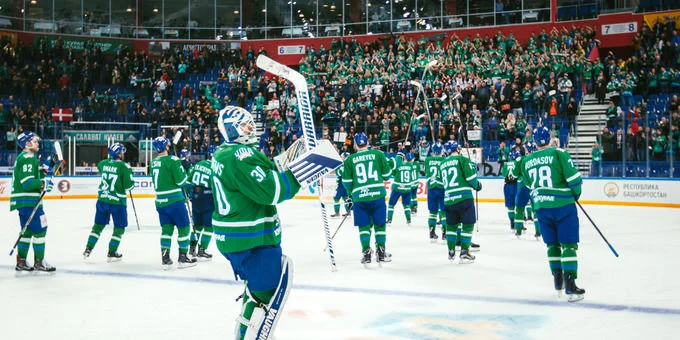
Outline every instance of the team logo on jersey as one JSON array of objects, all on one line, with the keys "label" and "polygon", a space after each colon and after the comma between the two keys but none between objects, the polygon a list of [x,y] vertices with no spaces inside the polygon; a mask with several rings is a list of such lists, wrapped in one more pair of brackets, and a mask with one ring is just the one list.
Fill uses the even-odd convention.
[{"label": "team logo on jersey", "polygon": [[253,150],[249,148],[240,148],[242,149],[238,149],[235,153],[235,157],[240,161],[242,161],[244,159],[253,155]]},{"label": "team logo on jersey", "polygon": [[71,184],[69,180],[63,179],[64,180],[60,180],[57,185],[58,190],[62,193],[66,193],[70,191],[71,187]]},{"label": "team logo on jersey", "polygon": [[604,193],[607,197],[612,198],[616,197],[619,193],[619,188],[617,184],[613,182],[607,182],[604,186]]}]

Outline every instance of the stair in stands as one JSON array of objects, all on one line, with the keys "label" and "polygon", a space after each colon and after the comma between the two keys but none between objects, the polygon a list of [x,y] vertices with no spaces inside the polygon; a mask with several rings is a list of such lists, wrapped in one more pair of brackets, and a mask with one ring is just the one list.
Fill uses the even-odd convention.
[{"label": "stair in stands", "polygon": [[597,99],[592,95],[585,95],[578,115],[576,127],[577,131],[569,136],[569,142],[566,149],[572,157],[577,168],[585,174],[589,173],[592,158],[591,155],[593,145],[597,140],[597,135],[602,128],[606,125],[606,116],[607,104],[598,104]]}]

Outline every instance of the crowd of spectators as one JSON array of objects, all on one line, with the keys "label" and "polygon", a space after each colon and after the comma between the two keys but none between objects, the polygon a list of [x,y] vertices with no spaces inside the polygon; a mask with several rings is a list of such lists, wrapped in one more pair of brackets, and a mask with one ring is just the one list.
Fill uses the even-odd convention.
[{"label": "crowd of spectators", "polygon": [[[564,147],[570,133],[576,131],[576,119],[582,94],[593,94],[603,102],[612,100],[614,109],[610,112],[607,130],[597,147],[606,160],[615,160],[628,143],[651,146],[653,160],[677,150],[678,101],[665,93],[680,90],[680,39],[673,23],[660,23],[651,28],[644,26],[634,40],[635,54],[629,58],[619,58],[610,52],[601,59],[592,53],[600,43],[591,27],[554,28],[531,34],[526,43],[520,43],[512,33],[489,36],[458,36],[455,32],[416,39],[393,34],[363,44],[351,37],[334,39],[329,46],[308,47],[298,67],[308,80],[314,115],[322,137],[332,140],[340,150],[353,150],[353,134],[366,131],[372,146],[392,153],[401,145],[410,145],[414,148],[424,140],[454,141],[484,146],[486,160],[506,160],[508,147],[531,142],[530,130],[538,124],[551,126],[555,144]],[[302,135],[297,101],[292,86],[284,80],[266,76],[254,66],[257,54],[265,52],[174,46],[153,57],[119,46],[113,55],[106,56],[90,41],[80,53],[64,47],[63,40],[59,38],[53,47],[42,41],[33,48],[4,41],[0,43],[0,122],[4,138],[0,138],[0,147],[11,148],[17,134],[26,129],[37,130],[40,135],[49,134],[54,125],[50,116],[53,107],[73,107],[75,121],[105,120],[149,124],[140,128],[140,139],[172,134],[163,125],[187,125],[182,145],[194,153],[205,152],[209,145],[219,143],[220,138],[215,123],[217,110],[228,104],[243,106],[251,110],[262,124],[261,150],[272,158]],[[468,131],[480,131],[481,141],[468,140]],[[635,148],[627,159],[640,161],[642,154]],[[632,138],[617,137],[632,129]],[[422,83],[422,94],[412,80]]]},{"label": "crowd of spectators", "polygon": [[[650,161],[666,162],[672,158],[677,160],[680,156],[680,101],[677,96],[680,91],[680,40],[675,21],[671,18],[661,18],[651,28],[644,23],[633,39],[634,54],[626,58],[620,58],[611,53],[604,60],[604,67],[598,80],[598,96],[602,101],[608,93],[610,99],[606,113],[607,120],[606,125],[598,135],[598,142],[593,147],[592,155],[594,174],[599,170],[599,162],[619,162],[625,159],[629,162]],[[605,87],[603,79],[609,79]]]},{"label": "crowd of spectators", "polygon": [[[584,70],[596,63],[587,58],[589,51],[598,44],[593,29],[572,27],[572,29],[542,31],[531,36],[526,44],[519,43],[513,34],[504,35],[499,31],[495,36],[436,36],[429,39],[424,36],[417,40],[393,36],[362,44],[351,38],[333,40],[329,47],[309,48],[300,62],[300,70],[308,80],[315,117],[322,124],[324,137],[331,139],[342,149],[352,149],[352,135],[360,131],[366,132],[372,145],[388,152],[393,151],[399,142],[410,143],[414,148],[421,139],[467,142],[467,131],[480,130],[484,140],[505,141],[526,140],[527,131],[539,123],[555,127],[557,135],[562,128],[573,131],[584,80]],[[266,126],[264,149],[273,155],[290,144],[299,133],[295,125],[299,118],[294,97],[289,84],[270,82],[262,100],[278,99],[279,107],[275,110],[264,110]],[[420,79],[429,104],[430,121],[419,89],[411,83],[412,79]],[[431,60],[438,60],[436,65],[427,67]]]}]

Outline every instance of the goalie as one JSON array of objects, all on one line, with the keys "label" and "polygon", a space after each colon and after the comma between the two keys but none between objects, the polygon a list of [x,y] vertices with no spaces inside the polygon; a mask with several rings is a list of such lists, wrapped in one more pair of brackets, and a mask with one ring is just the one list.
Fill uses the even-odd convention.
[{"label": "goalie", "polygon": [[245,290],[242,296],[242,308],[235,330],[235,339],[271,339],[292,283],[292,260],[282,253],[281,243],[281,225],[275,205],[294,197],[303,184],[308,185],[322,175],[336,168],[342,163],[339,156],[328,141],[319,141],[317,147],[300,155],[291,147],[291,162],[277,162],[277,167],[284,166],[278,171],[265,155],[253,148],[258,141],[252,116],[246,109],[234,106],[227,106],[219,112],[218,127],[225,142],[215,151],[211,165],[212,175],[210,182],[213,193],[215,210],[212,221],[214,237],[219,251],[230,262],[236,278],[245,281]]}]

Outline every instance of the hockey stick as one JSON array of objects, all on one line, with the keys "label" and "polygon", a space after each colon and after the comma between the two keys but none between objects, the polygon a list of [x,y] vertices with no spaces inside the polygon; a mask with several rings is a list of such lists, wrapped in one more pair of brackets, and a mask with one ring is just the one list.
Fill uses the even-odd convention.
[{"label": "hockey stick", "polygon": [[[344,223],[346,220],[350,215],[348,212],[343,218],[341,222],[336,229],[331,238],[331,240],[335,240],[334,239],[341,227]],[[327,247],[323,249],[324,252],[329,248]]]},{"label": "hockey stick", "polygon": [[135,204],[134,202],[133,195],[132,191],[130,191],[130,199],[133,209],[133,210],[135,217],[136,223],[138,230],[141,230],[140,225],[138,219],[138,217]]},{"label": "hockey stick", "polygon": [[[192,232],[194,229],[191,207],[186,193],[184,189],[180,188],[183,194],[185,202],[189,216],[189,220]],[[176,146],[181,138],[182,136],[182,132],[178,130],[175,135],[172,141],[173,145],[173,152],[176,157],[178,157],[177,151],[176,150]]]},{"label": "hockey stick", "polygon": [[609,242],[600,230],[592,219],[588,214],[580,203],[581,202],[575,201],[578,206],[588,219],[599,234],[605,242],[616,257],[619,257],[619,255],[612,245]]},{"label": "hockey stick", "polygon": [[[11,256],[12,256],[20,241],[23,234],[28,228],[37,210],[40,206],[43,199],[47,191],[43,190],[36,205],[33,209],[28,219],[21,230],[18,237],[13,246],[9,254]],[[50,180],[54,179],[54,174],[61,169],[63,163],[63,155],[61,147],[59,142],[55,141],[54,145],[55,153],[57,154],[58,162],[52,170],[51,172],[52,174]]]},{"label": "hockey stick", "polygon": [[[314,120],[306,79],[299,73],[286,66],[281,64],[262,54],[257,57],[256,63],[258,67],[277,76],[281,77],[292,83],[295,88],[303,131],[303,134],[306,140],[306,145],[308,150],[313,149],[317,144],[316,134],[314,124]],[[318,198],[321,210],[322,222],[330,258],[332,272],[337,270],[327,216],[325,203],[323,201],[321,190],[318,190]],[[319,179],[316,186],[321,187],[321,183]]]}]

